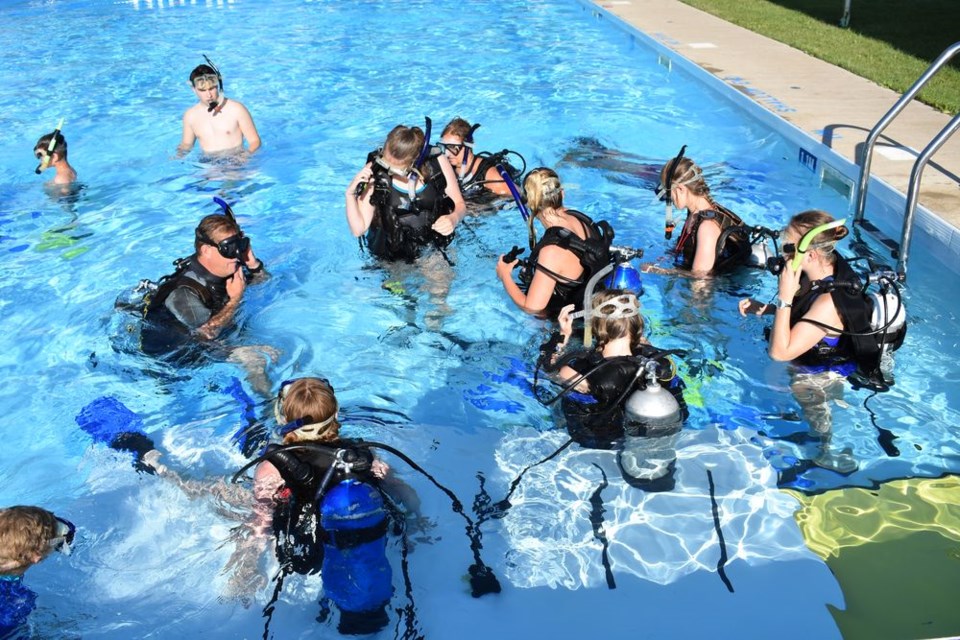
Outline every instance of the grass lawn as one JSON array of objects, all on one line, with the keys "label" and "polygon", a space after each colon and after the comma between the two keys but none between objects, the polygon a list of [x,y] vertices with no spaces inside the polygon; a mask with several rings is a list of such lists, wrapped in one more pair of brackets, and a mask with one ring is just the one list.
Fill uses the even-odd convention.
[{"label": "grass lawn", "polygon": [[[844,0],[681,0],[687,4],[743,27],[794,47],[900,93],[906,91],[942,51],[960,39],[960,0],[853,0],[849,28],[838,27]],[[918,96],[921,101],[950,114],[960,113],[960,53],[949,65],[941,70]]]}]

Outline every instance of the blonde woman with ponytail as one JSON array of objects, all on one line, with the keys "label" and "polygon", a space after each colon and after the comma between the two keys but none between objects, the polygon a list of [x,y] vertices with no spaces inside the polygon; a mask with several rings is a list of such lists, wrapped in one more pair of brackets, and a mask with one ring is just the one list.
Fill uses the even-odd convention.
[{"label": "blonde woman with ponytail", "polygon": [[513,280],[512,272],[517,263],[517,259],[507,262],[502,254],[496,268],[496,272],[511,300],[526,313],[542,317],[556,318],[561,308],[570,303],[581,307],[587,278],[581,252],[576,246],[593,241],[602,241],[603,231],[584,213],[564,207],[564,192],[558,176],[552,169],[542,167],[531,171],[523,183],[531,215],[528,221],[531,246],[535,239],[534,219],[544,227],[544,234],[535,245],[527,262],[529,266],[521,272],[521,281],[526,285],[525,290]]}]

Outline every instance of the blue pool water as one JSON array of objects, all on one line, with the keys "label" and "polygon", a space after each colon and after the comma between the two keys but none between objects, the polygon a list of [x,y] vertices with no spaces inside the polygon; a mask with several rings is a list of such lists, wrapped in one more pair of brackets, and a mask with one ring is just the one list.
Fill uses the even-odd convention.
[{"label": "blue pool water", "polygon": [[[277,355],[266,371],[272,386],[297,375],[324,374],[337,388],[350,434],[381,440],[404,451],[459,496],[470,515],[476,497],[503,498],[513,477],[566,442],[555,415],[530,394],[531,367],[544,326],[512,309],[494,274],[495,257],[526,237],[514,207],[483,212],[463,222],[447,263],[385,271],[360,254],[344,220],[343,190],[370,152],[396,123],[418,124],[429,114],[438,127],[457,114],[479,123],[478,148],[516,148],[532,166],[555,166],[565,183],[567,204],[614,224],[618,242],[644,248],[651,261],[663,255],[662,215],[637,167],[670,159],[682,145],[705,169],[716,199],[752,222],[778,229],[792,213],[815,207],[845,216],[850,203],[798,162],[796,147],[681,71],[661,65],[654,51],[570,1],[236,2],[11,2],[0,8],[4,37],[0,46],[0,300],[4,313],[0,504],[41,504],[76,521],[81,539],[72,556],[51,559],[26,574],[40,598],[33,622],[39,638],[264,637],[272,582],[246,603],[222,599],[233,528],[245,515],[229,498],[189,497],[171,483],[133,472],[128,461],[92,441],[73,421],[82,406],[112,395],[140,415],[172,466],[201,481],[225,479],[247,461],[230,438],[245,425],[244,411],[265,417],[273,410],[236,365],[225,361],[176,372],[129,352],[131,317],[114,311],[114,301],[144,278],[158,278],[191,249],[193,228],[217,195],[229,200],[274,277],[246,293],[237,330],[225,342]],[[827,605],[843,610],[845,599],[829,569],[808,549],[794,518],[799,503],[781,485],[813,493],[960,471],[957,406],[958,307],[956,267],[936,259],[935,239],[920,232],[912,249],[908,340],[896,356],[896,387],[881,396],[846,389],[845,408],[835,407],[834,443],[850,449],[860,468],[848,477],[803,464],[814,448],[791,435],[804,432],[784,367],[766,358],[761,322],[739,318],[735,303],[744,294],[766,299],[777,291],[773,277],[750,272],[703,287],[688,280],[649,275],[643,304],[656,346],[688,350],[682,371],[690,390],[692,416],[678,446],[677,488],[647,495],[622,482],[612,453],[572,448],[525,474],[504,517],[482,523],[482,555],[505,587],[501,595],[471,599],[464,577],[472,558],[463,525],[445,496],[396,458],[389,461],[418,492],[431,525],[412,535],[409,592],[401,581],[399,541],[391,541],[396,588],[384,637],[402,637],[407,625],[429,638],[543,637],[587,633],[618,637],[839,637]],[[227,94],[249,106],[265,144],[245,166],[174,159],[182,112],[195,101],[186,77],[206,52],[224,72]],[[273,638],[337,637],[335,622],[316,622],[320,578],[288,578],[268,626]],[[33,173],[32,144],[61,118],[84,190],[70,199],[48,192]],[[254,406],[238,400],[233,381],[240,379]],[[876,201],[872,216],[898,225]],[[272,579],[277,564],[265,556],[261,569]],[[897,455],[880,443],[892,435]]]}]

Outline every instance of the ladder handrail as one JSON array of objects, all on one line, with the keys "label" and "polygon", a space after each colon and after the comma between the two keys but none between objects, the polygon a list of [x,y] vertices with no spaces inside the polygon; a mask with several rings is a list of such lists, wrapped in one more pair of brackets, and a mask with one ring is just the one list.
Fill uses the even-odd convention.
[{"label": "ladder handrail", "polygon": [[919,184],[924,170],[929,160],[960,127],[960,114],[957,114],[937,135],[920,154],[912,169],[908,191],[897,265],[897,272],[905,278],[907,262],[909,255],[909,246],[912,235],[912,226],[919,194]]},{"label": "ladder handrail", "polygon": [[945,50],[928,68],[920,77],[901,97],[871,130],[866,139],[862,153],[861,169],[857,187],[857,196],[853,222],[858,223],[862,220],[864,213],[873,149],[880,134],[937,72],[953,58],[960,50],[960,42],[956,42]]}]

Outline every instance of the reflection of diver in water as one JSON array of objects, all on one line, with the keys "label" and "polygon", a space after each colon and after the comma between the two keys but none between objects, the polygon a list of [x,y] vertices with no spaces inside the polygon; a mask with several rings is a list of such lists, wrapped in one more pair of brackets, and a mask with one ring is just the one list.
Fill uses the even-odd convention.
[{"label": "reflection of diver in water", "polygon": [[845,475],[859,468],[849,449],[837,451],[831,446],[832,426],[831,404],[841,402],[845,377],[856,385],[884,391],[894,382],[889,374],[894,350],[902,343],[906,331],[905,314],[895,283],[897,275],[883,272],[868,277],[868,282],[883,282],[880,294],[867,295],[861,280],[843,257],[835,252],[835,243],[847,235],[847,227],[822,211],[807,211],[793,217],[783,235],[785,259],[771,262],[772,270],[779,275],[779,293],[775,306],[747,299],[740,301],[741,315],[774,313],[769,350],[770,356],[776,360],[791,361],[792,389],[812,432],[820,440],[820,449],[814,463]]},{"label": "reflection of diver in water", "polygon": [[620,448],[617,459],[625,480],[632,485],[652,492],[672,489],[676,457],[675,443],[688,413],[683,396],[683,385],[668,354],[650,345],[643,336],[644,325],[636,295],[620,290],[602,291],[593,296],[591,318],[587,319],[597,340],[596,348],[587,352],[562,353],[572,332],[572,307],[566,307],[560,316],[560,355],[545,353],[553,362],[544,363],[548,370],[558,371],[565,387],[552,402],[561,397],[571,439],[586,447],[607,449]]},{"label": "reflection of diver in water", "polygon": [[605,147],[597,138],[578,137],[573,140],[573,145],[557,163],[557,167],[576,166],[598,170],[603,172],[604,177],[612,181],[646,190],[653,190],[658,186],[661,162],[651,161],[646,158],[627,152]]}]

